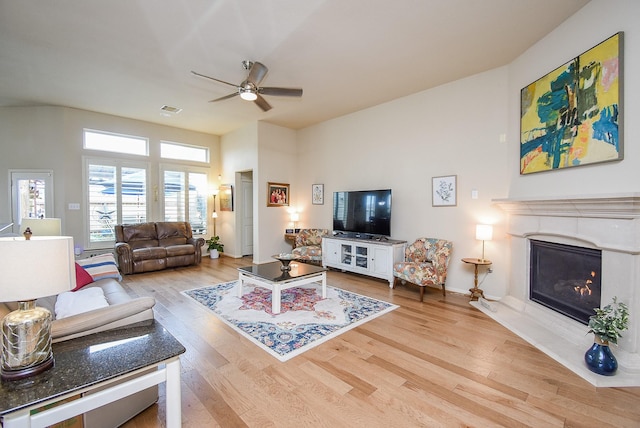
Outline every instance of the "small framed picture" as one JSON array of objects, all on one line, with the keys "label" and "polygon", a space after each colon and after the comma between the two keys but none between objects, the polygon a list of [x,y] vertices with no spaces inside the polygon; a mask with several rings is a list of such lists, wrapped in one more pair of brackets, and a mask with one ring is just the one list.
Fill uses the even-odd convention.
[{"label": "small framed picture", "polygon": [[324,203],[324,185],[322,184],[313,184],[312,187],[312,204],[317,205],[323,205]]},{"label": "small framed picture", "polygon": [[449,176],[432,177],[432,206],[436,207],[443,206],[457,206],[457,175],[451,175]]},{"label": "small framed picture", "polygon": [[267,206],[272,207],[289,206],[290,196],[289,194],[290,186],[289,184],[277,183],[273,183],[269,182],[267,192]]}]

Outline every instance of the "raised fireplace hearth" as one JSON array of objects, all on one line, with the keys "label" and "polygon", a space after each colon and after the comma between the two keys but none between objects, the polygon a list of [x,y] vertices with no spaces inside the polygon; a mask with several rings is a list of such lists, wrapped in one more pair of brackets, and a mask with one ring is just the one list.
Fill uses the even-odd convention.
[{"label": "raised fireplace hearth", "polygon": [[[624,194],[526,199],[502,199],[493,201],[509,215],[508,233],[511,256],[509,287],[505,296],[489,310],[480,305],[476,306],[509,329],[596,386],[640,386],[640,293],[638,289],[640,272],[640,193]],[[589,371],[584,363],[584,353],[593,342],[593,335],[589,333],[584,321],[594,312],[586,308],[573,315],[564,313],[547,301],[540,301],[539,296],[531,290],[532,262],[534,270],[536,261],[532,259],[532,246],[538,243],[553,248],[583,248],[586,255],[585,265],[556,278],[544,279],[563,294],[565,288],[581,287],[590,282],[599,288],[599,302],[605,306],[615,296],[629,306],[631,316],[628,330],[624,333],[617,346],[612,348],[619,363],[618,373],[614,376],[600,376]],[[554,249],[549,257],[557,257]],[[548,259],[542,263],[547,266],[551,263]]]}]

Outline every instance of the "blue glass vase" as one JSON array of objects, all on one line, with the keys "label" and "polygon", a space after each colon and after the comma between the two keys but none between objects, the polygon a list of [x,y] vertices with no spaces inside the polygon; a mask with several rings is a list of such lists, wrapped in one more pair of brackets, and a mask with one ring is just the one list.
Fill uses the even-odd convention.
[{"label": "blue glass vase", "polygon": [[607,342],[602,342],[597,337],[593,345],[585,354],[585,361],[588,367],[591,371],[601,375],[609,376],[614,375],[618,367],[617,361],[610,349]]}]

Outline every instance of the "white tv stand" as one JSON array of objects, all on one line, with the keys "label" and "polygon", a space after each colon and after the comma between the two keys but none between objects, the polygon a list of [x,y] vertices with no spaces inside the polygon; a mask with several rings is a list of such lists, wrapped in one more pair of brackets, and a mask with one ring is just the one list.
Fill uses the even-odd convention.
[{"label": "white tv stand", "polygon": [[393,269],[394,263],[403,261],[406,241],[387,239],[343,237],[337,235],[329,237],[322,238],[322,263],[325,268],[329,267],[388,280],[391,288],[394,280]]}]

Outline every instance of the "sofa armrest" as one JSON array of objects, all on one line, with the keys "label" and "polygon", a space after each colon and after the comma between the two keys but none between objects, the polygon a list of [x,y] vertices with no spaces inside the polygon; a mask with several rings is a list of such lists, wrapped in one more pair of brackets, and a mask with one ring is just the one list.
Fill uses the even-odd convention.
[{"label": "sofa armrest", "polygon": [[204,246],[205,242],[204,238],[200,237],[196,238],[192,237],[187,239],[187,243],[193,245],[195,248],[195,264],[199,264],[201,262],[202,252],[202,247]]},{"label": "sofa armrest", "polygon": [[133,299],[129,301],[94,310],[60,319],[56,319],[52,323],[51,335],[54,342],[65,340],[129,324],[147,319],[153,319],[153,314],[152,309],[155,304],[155,298],[145,296]]},{"label": "sofa armrest", "polygon": [[133,257],[132,250],[129,244],[125,242],[117,242],[115,245],[115,250],[117,255],[118,261],[118,267],[122,274],[133,274]]}]

